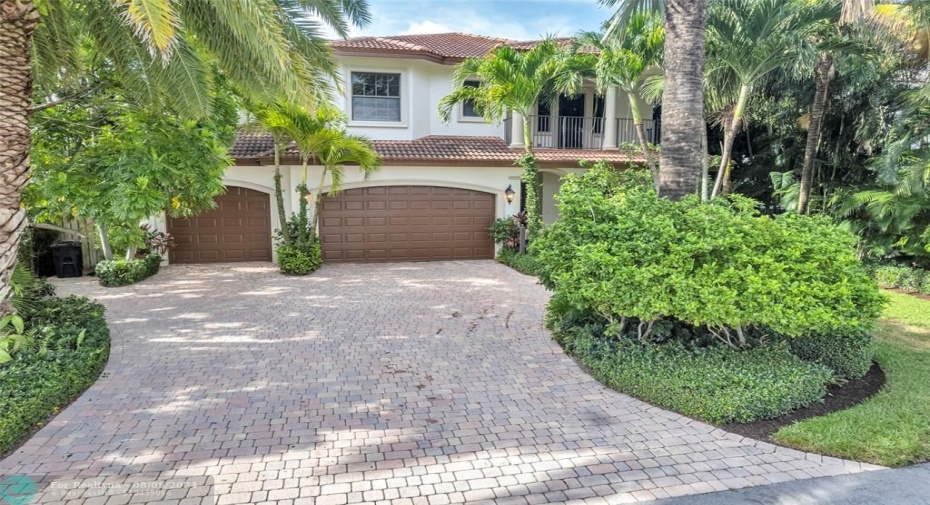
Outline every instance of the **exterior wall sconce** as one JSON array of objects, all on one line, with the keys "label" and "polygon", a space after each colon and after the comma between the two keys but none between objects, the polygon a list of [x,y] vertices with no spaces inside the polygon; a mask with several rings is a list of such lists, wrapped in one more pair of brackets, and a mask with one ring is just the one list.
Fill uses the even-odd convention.
[{"label": "exterior wall sconce", "polygon": [[512,185],[508,185],[508,186],[504,192],[504,197],[508,204],[512,203],[514,199],[515,195],[515,191],[512,189]]}]

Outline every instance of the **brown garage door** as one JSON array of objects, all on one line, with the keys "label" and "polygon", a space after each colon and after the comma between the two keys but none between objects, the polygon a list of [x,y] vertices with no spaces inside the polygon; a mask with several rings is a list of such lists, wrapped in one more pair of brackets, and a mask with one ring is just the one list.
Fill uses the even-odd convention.
[{"label": "brown garage door", "polygon": [[168,232],[174,235],[175,246],[169,253],[170,263],[195,263],[261,261],[272,261],[269,194],[240,187],[228,186],[226,193],[215,198],[216,208],[188,219],[169,218],[167,226]]},{"label": "brown garage door", "polygon": [[432,260],[493,259],[493,243],[487,230],[494,218],[494,195],[477,191],[440,187],[412,186],[391,186],[362,188],[347,190],[335,197],[328,197],[323,200],[320,225],[324,261],[333,262],[423,261]]}]

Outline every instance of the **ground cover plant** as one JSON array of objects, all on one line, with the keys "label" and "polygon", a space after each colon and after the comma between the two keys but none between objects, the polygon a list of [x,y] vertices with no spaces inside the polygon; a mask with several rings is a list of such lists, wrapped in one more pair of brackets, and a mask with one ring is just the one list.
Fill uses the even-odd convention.
[{"label": "ground cover plant", "polygon": [[889,302],[876,334],[875,359],[885,372],[887,381],[882,391],[858,406],[782,428],[772,437],[779,443],[806,450],[890,466],[897,466],[930,460],[930,394],[927,389],[930,378],[930,302],[902,293],[888,293]]},{"label": "ground cover plant", "polygon": [[560,219],[535,239],[529,251],[537,258],[539,280],[555,293],[549,307],[548,323],[563,346],[608,385],[651,402],[713,422],[748,422],[777,416],[821,400],[829,382],[865,375],[871,361],[871,331],[884,299],[855,254],[855,238],[827,219],[789,215],[772,218],[758,214],[755,201],[737,197],[704,203],[688,198],[675,202],[657,198],[648,171],[619,171],[600,163],[583,175],[565,177],[558,198]]}]

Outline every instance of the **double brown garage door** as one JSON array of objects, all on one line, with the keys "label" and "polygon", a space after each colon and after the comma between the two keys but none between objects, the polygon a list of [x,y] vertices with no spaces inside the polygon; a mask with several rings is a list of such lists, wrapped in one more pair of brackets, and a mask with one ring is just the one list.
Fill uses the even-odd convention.
[{"label": "double brown garage door", "polygon": [[272,261],[270,198],[268,194],[245,188],[228,186],[226,193],[215,198],[216,208],[187,219],[169,218],[167,225],[168,232],[174,236],[175,246],[169,253],[169,258],[172,263],[196,263],[262,261]]},{"label": "double brown garage door", "polygon": [[453,188],[422,186],[388,186],[350,189],[337,196],[324,198],[320,222],[320,233],[325,262],[368,262],[485,259],[493,258],[494,248],[488,230],[494,218],[494,194]]}]

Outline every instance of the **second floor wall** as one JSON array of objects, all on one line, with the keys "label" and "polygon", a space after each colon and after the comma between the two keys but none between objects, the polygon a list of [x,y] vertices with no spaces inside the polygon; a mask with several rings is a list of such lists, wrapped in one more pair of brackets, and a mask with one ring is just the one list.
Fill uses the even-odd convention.
[{"label": "second floor wall", "polygon": [[[488,124],[467,104],[458,104],[448,123],[442,122],[437,111],[440,100],[452,90],[453,66],[414,58],[337,56],[344,85],[343,95],[337,99],[349,120],[349,130],[376,140],[411,140],[432,135],[455,136],[494,136],[513,142],[513,125],[511,119],[498,124]],[[634,141],[629,101],[625,93],[617,93],[614,114],[604,109],[610,101],[596,92],[592,82],[577,97],[562,97],[549,107],[539,106],[531,119],[535,148],[575,148],[598,149],[605,145],[613,146]],[[640,108],[654,142],[658,141],[658,128],[651,124],[652,105],[641,101]],[[614,141],[604,144],[604,134],[615,135]],[[608,127],[611,115],[616,123]]]}]

